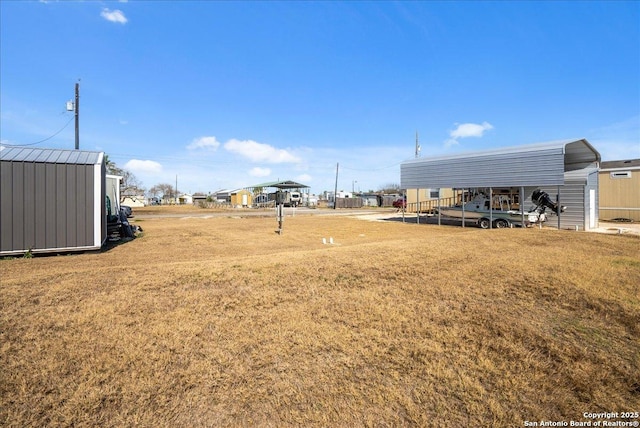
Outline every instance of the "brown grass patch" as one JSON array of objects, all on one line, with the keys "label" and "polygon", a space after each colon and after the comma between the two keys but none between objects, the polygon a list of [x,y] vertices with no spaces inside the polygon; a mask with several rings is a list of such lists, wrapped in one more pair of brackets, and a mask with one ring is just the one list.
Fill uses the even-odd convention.
[{"label": "brown grass patch", "polygon": [[[374,222],[338,217],[304,216],[285,219],[285,235],[277,236],[274,218],[226,218],[144,219],[144,236],[103,253],[1,261],[0,310],[0,423],[6,426],[224,426],[233,425],[282,426],[522,426],[525,420],[580,420],[585,411],[640,410],[640,241],[636,237],[531,229],[492,230]],[[322,245],[322,238],[333,237],[335,245]]]}]

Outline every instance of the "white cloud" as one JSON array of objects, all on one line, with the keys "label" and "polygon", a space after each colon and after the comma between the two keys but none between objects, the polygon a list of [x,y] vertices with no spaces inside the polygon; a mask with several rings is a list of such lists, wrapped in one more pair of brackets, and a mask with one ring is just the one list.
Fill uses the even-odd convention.
[{"label": "white cloud", "polygon": [[458,124],[457,128],[450,132],[450,136],[454,139],[460,138],[475,137],[482,137],[485,131],[493,129],[493,126],[487,122],[483,122],[482,124],[466,123],[462,124]]},{"label": "white cloud", "polygon": [[122,24],[126,24],[128,21],[123,12],[117,9],[113,11],[107,8],[103,8],[103,9],[100,15],[108,21]]},{"label": "white cloud", "polygon": [[131,171],[135,174],[139,173],[146,174],[157,174],[162,172],[162,165],[157,162],[149,160],[142,160],[132,159],[125,164],[124,168]]},{"label": "white cloud", "polygon": [[300,158],[283,149],[278,149],[270,145],[259,143],[255,141],[249,140],[240,141],[235,139],[231,139],[224,144],[224,148],[229,151],[240,155],[254,162],[283,163],[296,163],[300,162]]},{"label": "white cloud", "polygon": [[213,151],[217,150],[221,143],[217,141],[215,136],[211,136],[209,137],[202,137],[194,139],[191,144],[190,143],[187,147],[188,150],[204,149],[208,149]]},{"label": "white cloud", "polygon": [[272,171],[268,168],[254,167],[256,168],[252,168],[249,172],[249,175],[255,177],[265,177],[270,175]]},{"label": "white cloud", "polygon": [[489,123],[485,121],[481,124],[468,123],[458,124],[454,130],[450,131],[450,138],[444,141],[444,148],[449,148],[459,144],[458,139],[462,138],[475,137],[482,137],[485,131],[493,129],[493,126]]}]

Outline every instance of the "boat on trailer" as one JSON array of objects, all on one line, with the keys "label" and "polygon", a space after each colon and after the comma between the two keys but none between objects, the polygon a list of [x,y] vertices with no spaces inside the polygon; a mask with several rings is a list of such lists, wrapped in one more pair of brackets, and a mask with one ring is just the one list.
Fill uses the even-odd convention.
[{"label": "boat on trailer", "polygon": [[513,223],[529,226],[547,221],[546,208],[550,209],[556,214],[564,212],[565,208],[552,201],[547,193],[537,189],[532,193],[531,198],[534,205],[530,210],[523,212],[519,203],[517,209],[513,208],[512,195],[496,194],[490,198],[486,192],[477,190],[467,202],[449,207],[439,207],[440,215],[468,220],[475,220],[480,228],[487,229],[491,227],[498,228],[511,227]]}]

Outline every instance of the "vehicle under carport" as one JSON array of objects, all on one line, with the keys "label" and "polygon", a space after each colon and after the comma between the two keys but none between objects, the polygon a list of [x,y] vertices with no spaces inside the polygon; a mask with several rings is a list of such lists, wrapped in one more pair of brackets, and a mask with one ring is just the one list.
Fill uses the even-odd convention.
[{"label": "vehicle under carport", "polygon": [[418,158],[405,161],[401,165],[401,188],[406,189],[433,189],[448,188],[459,189],[482,188],[519,188],[522,196],[521,202],[532,204],[531,195],[535,189],[540,189],[550,194],[555,194],[557,203],[567,207],[564,213],[557,215],[557,228],[587,230],[598,227],[598,170],[601,157],[597,150],[585,139],[557,141],[504,148],[486,151],[470,152],[431,158]]}]

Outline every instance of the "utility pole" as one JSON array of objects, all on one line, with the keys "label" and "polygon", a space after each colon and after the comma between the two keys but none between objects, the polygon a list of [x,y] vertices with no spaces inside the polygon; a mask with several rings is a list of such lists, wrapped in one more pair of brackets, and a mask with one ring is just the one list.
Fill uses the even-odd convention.
[{"label": "utility pole", "polygon": [[[416,189],[416,211],[417,215],[416,222],[418,225],[420,222],[420,196],[419,198],[420,189]],[[419,154],[421,149],[419,143],[418,136],[418,132],[416,131],[415,152],[415,156],[416,160],[419,156]]]},{"label": "utility pole", "polygon": [[338,183],[338,179],[339,163],[337,163],[336,170],[336,177],[334,195],[334,210],[336,209],[337,205],[337,193]]},{"label": "utility pole", "polygon": [[79,151],[79,85],[78,81],[75,85],[75,104],[74,108],[75,112],[75,149]]}]

